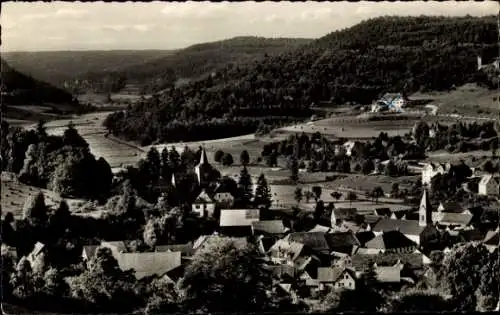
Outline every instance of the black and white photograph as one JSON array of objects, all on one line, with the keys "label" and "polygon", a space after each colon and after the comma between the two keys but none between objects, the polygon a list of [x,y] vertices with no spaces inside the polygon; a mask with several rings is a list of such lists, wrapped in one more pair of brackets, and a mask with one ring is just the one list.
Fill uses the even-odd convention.
[{"label": "black and white photograph", "polygon": [[1,9],[1,309],[4,314],[56,315],[61,314],[141,315],[166,314],[277,314],[499,312],[500,306],[500,6],[497,1],[320,2],[254,1],[115,2],[5,1]]}]

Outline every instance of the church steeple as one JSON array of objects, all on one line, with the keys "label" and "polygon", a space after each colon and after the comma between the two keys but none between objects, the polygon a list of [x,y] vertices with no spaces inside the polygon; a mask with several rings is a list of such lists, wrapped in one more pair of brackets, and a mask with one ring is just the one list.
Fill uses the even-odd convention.
[{"label": "church steeple", "polygon": [[209,162],[208,164],[208,160],[206,152],[204,147],[202,147],[201,150],[200,162],[199,163],[195,168],[195,172],[197,176],[198,182],[201,185],[203,181],[206,177],[209,172],[211,168]]},{"label": "church steeple", "polygon": [[432,224],[432,208],[431,203],[429,197],[427,193],[427,189],[424,188],[422,197],[419,208],[419,225],[422,226],[426,226]]},{"label": "church steeple", "polygon": [[201,155],[199,164],[198,165],[210,164],[208,162],[208,160],[207,155],[204,147],[202,147]]},{"label": "church steeple", "polygon": [[172,173],[171,179],[171,183],[173,187],[176,187],[176,181],[174,173]]}]

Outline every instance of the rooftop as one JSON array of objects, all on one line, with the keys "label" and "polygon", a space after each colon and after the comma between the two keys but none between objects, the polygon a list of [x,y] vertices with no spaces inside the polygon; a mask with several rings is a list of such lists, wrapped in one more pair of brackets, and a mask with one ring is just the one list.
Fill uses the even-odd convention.
[{"label": "rooftop", "polygon": [[136,278],[140,279],[145,277],[154,275],[161,276],[167,272],[181,265],[181,252],[148,252],[144,253],[121,253],[115,256],[119,265],[122,270],[134,269]]},{"label": "rooftop", "polygon": [[372,229],[372,231],[377,232],[386,232],[398,230],[402,233],[406,235],[420,235],[426,227],[419,225],[419,221],[415,220],[408,220],[386,219],[382,219],[378,221]]},{"label": "rooftop", "polygon": [[255,222],[260,220],[260,209],[222,209],[220,215],[220,227],[231,226],[252,226],[254,221]]}]

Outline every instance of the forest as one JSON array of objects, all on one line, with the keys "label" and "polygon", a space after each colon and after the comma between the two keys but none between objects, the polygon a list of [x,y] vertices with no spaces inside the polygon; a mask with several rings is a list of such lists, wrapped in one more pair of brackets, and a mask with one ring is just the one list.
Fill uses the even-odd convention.
[{"label": "forest", "polygon": [[61,89],[55,87],[47,83],[41,82],[29,76],[23,74],[14,69],[6,62],[2,58],[1,62],[2,74],[2,84],[1,88],[2,96],[2,106],[7,105],[16,105],[52,103],[71,103],[76,104],[71,94]]},{"label": "forest", "polygon": [[[227,64],[206,76],[182,86],[172,87],[124,112],[113,113],[107,118],[105,125],[114,135],[147,144],[151,143],[178,140],[180,133],[187,129],[196,128],[196,133],[189,133],[185,140],[193,140],[218,124],[221,131],[218,137],[227,137],[241,134],[240,126],[245,126],[249,118],[260,120],[286,111],[288,118],[302,119],[311,115],[310,107],[320,102],[369,104],[382,93],[391,92],[411,93],[430,90],[445,91],[469,82],[476,82],[480,76],[477,71],[477,56],[492,57],[498,50],[496,44],[497,30],[495,16],[485,18],[465,17],[458,18],[440,17],[386,17],[371,19],[350,28],[335,32],[296,49],[267,57],[249,64]],[[204,126],[198,125],[201,120],[212,122]]]}]

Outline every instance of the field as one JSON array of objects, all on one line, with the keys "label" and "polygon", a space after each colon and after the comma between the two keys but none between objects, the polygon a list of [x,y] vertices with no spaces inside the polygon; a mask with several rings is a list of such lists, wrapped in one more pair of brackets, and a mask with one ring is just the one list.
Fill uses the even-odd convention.
[{"label": "field", "polygon": [[340,177],[333,181],[326,183],[325,186],[329,188],[335,188],[341,190],[366,191],[370,191],[379,186],[383,189],[385,193],[389,193],[391,191],[393,183],[399,183],[399,189],[410,188],[412,184],[420,178],[420,176],[410,176],[392,177],[381,175],[372,175],[350,174],[346,174],[346,176]]},{"label": "field", "polygon": [[353,116],[355,115],[334,117],[283,128],[279,129],[278,132],[293,133],[313,133],[318,132],[325,135],[337,138],[358,139],[370,139],[377,136],[382,132],[386,132],[390,136],[403,135],[409,132],[420,116],[414,114],[404,115],[404,117],[399,117],[395,114],[387,114],[386,116],[378,115],[385,120],[369,120],[369,115],[362,114],[362,115]]},{"label": "field", "polygon": [[413,99],[426,99],[431,100],[434,105],[438,106],[438,114],[456,114],[468,116],[477,116],[485,118],[496,118],[500,112],[500,104],[498,98],[500,95],[499,91],[485,89],[474,84],[467,84],[460,87],[453,91],[447,92],[415,93],[410,97]]},{"label": "field", "polygon": [[[44,192],[46,204],[50,207],[56,207],[62,199],[58,194],[52,191],[22,184],[17,180],[13,174],[5,172],[2,172],[1,181],[1,204],[3,213],[12,212],[16,218],[21,218],[24,204],[28,196],[33,195],[40,191]],[[82,200],[74,199],[66,199],[70,208],[71,209],[75,209]]]}]

